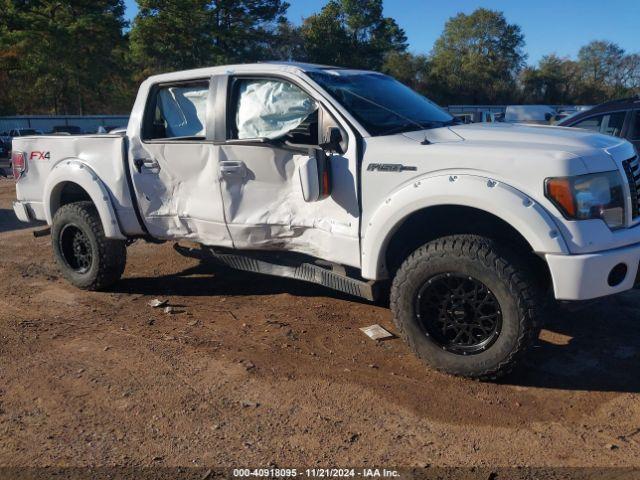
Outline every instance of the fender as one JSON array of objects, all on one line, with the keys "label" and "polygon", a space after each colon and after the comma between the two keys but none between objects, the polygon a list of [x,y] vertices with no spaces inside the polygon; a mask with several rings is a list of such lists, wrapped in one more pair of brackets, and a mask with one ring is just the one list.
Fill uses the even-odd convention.
[{"label": "fender", "polygon": [[116,214],[112,204],[110,195],[106,187],[93,170],[86,164],[78,159],[65,159],[56,164],[47,177],[44,189],[44,207],[47,224],[51,225],[54,213],[59,206],[59,196],[64,183],[72,182],[80,186],[88,193],[98,212],[106,237],[116,239],[126,239],[119,226]]},{"label": "fender", "polygon": [[362,276],[367,279],[377,280],[388,276],[385,263],[385,252],[388,244],[394,233],[412,213],[432,206],[445,205],[465,206],[483,210],[501,219],[512,226],[521,233],[536,253],[548,253],[569,254],[567,246],[551,216],[542,206],[520,191],[508,185],[486,177],[464,174],[455,174],[418,178],[390,194],[373,214],[365,226],[361,248]]}]

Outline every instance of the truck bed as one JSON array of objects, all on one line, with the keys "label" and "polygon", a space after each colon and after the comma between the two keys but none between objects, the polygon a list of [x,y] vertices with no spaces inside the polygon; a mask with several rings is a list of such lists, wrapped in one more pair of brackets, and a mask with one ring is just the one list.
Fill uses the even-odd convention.
[{"label": "truck bed", "polygon": [[[49,180],[56,169],[66,166],[75,166],[81,170],[85,169],[94,174],[95,181],[100,182],[106,190],[117,217],[117,222],[123,234],[134,235],[140,233],[140,226],[132,203],[126,161],[125,136],[103,134],[99,135],[47,135],[15,138],[13,142],[13,152],[24,152],[27,167],[23,177],[16,185],[17,200],[25,204],[28,215],[34,219],[50,222],[46,212],[45,197]],[[73,183],[74,177],[70,175],[67,182]]]}]

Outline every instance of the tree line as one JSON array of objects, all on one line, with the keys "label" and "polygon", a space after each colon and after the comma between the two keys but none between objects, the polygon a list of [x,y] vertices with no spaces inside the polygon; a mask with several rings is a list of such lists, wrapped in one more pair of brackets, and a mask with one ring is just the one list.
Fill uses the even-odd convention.
[{"label": "tree line", "polygon": [[325,6],[296,25],[287,19],[288,3],[282,0],[138,0],[139,11],[131,23],[126,21],[124,0],[0,0],[0,115],[23,114],[87,114],[125,113],[130,110],[139,82],[150,74],[214,65],[272,60],[292,60],[376,70],[392,75],[440,104],[466,103],[481,104],[537,103],[552,104],[595,104],[612,98],[640,93],[640,54],[626,52],[616,44],[598,39],[581,48],[575,60],[550,54],[542,58],[536,66],[527,66],[524,36],[519,26],[508,22],[501,12],[480,8],[469,14],[460,13],[447,21],[440,36],[428,54],[414,54],[409,51],[406,34],[396,20],[384,15],[382,0],[330,0]]}]

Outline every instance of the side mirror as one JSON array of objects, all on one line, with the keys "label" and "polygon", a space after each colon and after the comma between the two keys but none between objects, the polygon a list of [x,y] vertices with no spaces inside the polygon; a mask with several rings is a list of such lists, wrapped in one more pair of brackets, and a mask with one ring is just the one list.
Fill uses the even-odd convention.
[{"label": "side mirror", "polygon": [[329,158],[323,149],[319,148],[310,150],[309,158],[305,159],[298,169],[299,176],[304,202],[313,202],[321,200],[327,197],[331,194],[331,184],[329,162]]},{"label": "side mirror", "polygon": [[342,148],[342,144],[344,140],[340,128],[336,127],[328,127],[324,137],[323,142],[320,146],[323,150],[333,152],[340,154],[344,154],[344,149]]}]

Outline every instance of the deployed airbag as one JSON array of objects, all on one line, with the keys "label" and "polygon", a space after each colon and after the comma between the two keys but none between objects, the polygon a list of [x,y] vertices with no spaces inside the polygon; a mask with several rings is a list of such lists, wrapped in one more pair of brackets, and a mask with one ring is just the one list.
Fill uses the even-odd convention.
[{"label": "deployed airbag", "polygon": [[298,126],[312,113],[318,108],[314,100],[296,86],[287,82],[267,80],[251,80],[242,82],[239,88],[238,105],[236,116],[236,123],[239,139],[250,138],[267,138],[272,139],[280,137]]},{"label": "deployed airbag", "polygon": [[158,103],[163,117],[166,123],[166,138],[177,137],[205,136],[206,108],[208,90],[206,86],[190,86],[188,87],[172,87],[160,90],[158,94]]}]

